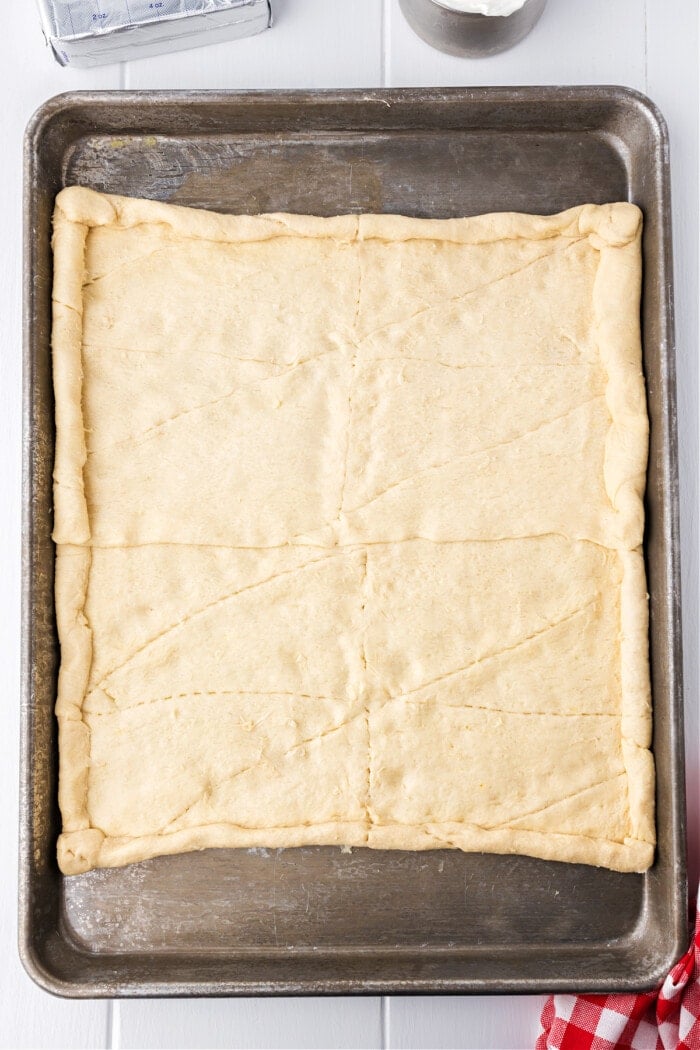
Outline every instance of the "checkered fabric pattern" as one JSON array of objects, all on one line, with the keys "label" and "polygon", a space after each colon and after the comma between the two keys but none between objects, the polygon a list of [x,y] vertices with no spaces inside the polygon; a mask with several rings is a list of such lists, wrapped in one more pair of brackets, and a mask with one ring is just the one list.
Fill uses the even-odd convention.
[{"label": "checkered fabric pattern", "polygon": [[696,919],[695,935],[689,950],[674,967],[657,990],[642,994],[584,995],[556,995],[547,1000],[541,1016],[542,1031],[536,1043],[536,1050],[700,1050],[700,910]]}]

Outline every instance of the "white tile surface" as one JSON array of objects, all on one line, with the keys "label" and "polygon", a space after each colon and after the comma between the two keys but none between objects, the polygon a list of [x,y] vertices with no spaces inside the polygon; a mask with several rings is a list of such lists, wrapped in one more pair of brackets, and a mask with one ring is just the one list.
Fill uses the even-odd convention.
[{"label": "white tile surface", "polygon": [[0,832],[4,878],[0,887],[0,1047],[317,1047],[372,1046],[522,1050],[533,1045],[542,1000],[538,997],[460,998],[329,999],[206,1001],[61,1002],[36,989],[22,971],[16,955],[16,900],[17,722],[19,622],[20,396],[21,131],[34,108],[49,95],[72,88],[275,87],[552,83],[621,83],[646,90],[659,103],[669,122],[672,144],[682,499],[683,584],[691,868],[697,880],[699,859],[698,618],[698,389],[697,0],[552,0],[533,35],[511,52],[485,61],[457,60],[433,51],[412,35],[398,8],[398,0],[276,0],[276,28],[260,37],[99,70],[70,71],[57,68],[43,44],[33,3],[18,0],[7,15],[12,33],[3,50],[2,83],[11,102],[0,111],[4,155],[0,178],[0,309],[0,549],[4,554],[0,585],[0,696],[3,700]]},{"label": "white tile surface", "polygon": [[392,997],[389,1010],[389,1047],[404,1050],[457,1050],[483,1050],[490,1048],[521,1050],[533,1047],[540,1030],[539,1019],[546,996],[527,996],[523,997],[405,997]]},{"label": "white tile surface", "polygon": [[130,88],[170,88],[175,87],[224,88],[286,88],[376,86],[381,83],[381,0],[278,0],[273,3],[275,22],[272,30],[247,39],[143,60],[129,64],[126,85]]},{"label": "white tile surface", "polygon": [[[549,0],[542,17],[529,36],[512,50],[484,59],[465,59],[445,55],[433,49],[414,34],[404,19],[399,7],[399,0],[387,0],[387,83],[392,86],[427,85],[443,86],[614,83],[643,88],[645,75],[645,0]],[[690,8],[691,2],[684,0],[674,6]],[[652,4],[668,7],[662,0],[648,0]]]},{"label": "white tile surface", "polygon": [[349,998],[335,999],[297,999],[186,1001],[123,1002],[119,1004],[121,1037],[120,1046],[125,1050],[139,1050],[144,1047],[171,1050],[199,1047],[233,1050],[254,1050],[271,1047],[293,1050],[314,1050],[320,1048],[372,1048],[381,1046],[380,998]]}]

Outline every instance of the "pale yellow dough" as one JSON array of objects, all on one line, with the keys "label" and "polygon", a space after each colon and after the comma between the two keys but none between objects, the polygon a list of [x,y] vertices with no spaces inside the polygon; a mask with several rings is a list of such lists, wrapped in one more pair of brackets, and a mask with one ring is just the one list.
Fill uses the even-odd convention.
[{"label": "pale yellow dough", "polygon": [[60,869],[69,874],[198,848],[325,844],[414,849],[455,847],[643,871],[654,859],[654,831],[646,588],[641,546],[648,429],[639,332],[641,214],[632,204],[586,205],[552,217],[504,214],[438,221],[392,216],[226,216],[73,188],[62,191],[56,201],[53,347],[57,426],[55,478],[56,603],[61,652],[58,702],[61,812]]}]

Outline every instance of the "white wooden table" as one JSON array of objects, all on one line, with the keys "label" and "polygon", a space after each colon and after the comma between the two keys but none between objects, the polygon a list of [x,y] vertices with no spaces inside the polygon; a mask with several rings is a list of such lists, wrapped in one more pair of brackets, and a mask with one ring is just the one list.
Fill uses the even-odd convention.
[{"label": "white wooden table", "polygon": [[2,3],[2,19],[12,27],[2,55],[3,99],[0,120],[3,153],[0,171],[0,507],[0,701],[2,705],[0,783],[0,844],[3,875],[0,885],[0,1047],[302,1047],[438,1047],[521,1050],[534,1044],[542,998],[397,998],[80,1002],[62,1002],[37,989],[21,969],[16,952],[16,861],[19,664],[21,373],[21,133],[32,111],[49,96],[68,89],[127,88],[349,87],[429,85],[617,83],[643,90],[659,104],[670,125],[673,175],[680,441],[681,457],[683,586],[691,884],[697,885],[699,861],[698,585],[698,0],[552,0],[534,34],[512,52],[479,62],[451,58],[434,51],[415,38],[401,17],[397,0],[273,0],[278,20],[273,30],[257,38],[90,71],[59,69],[44,45],[34,5],[28,0]]}]

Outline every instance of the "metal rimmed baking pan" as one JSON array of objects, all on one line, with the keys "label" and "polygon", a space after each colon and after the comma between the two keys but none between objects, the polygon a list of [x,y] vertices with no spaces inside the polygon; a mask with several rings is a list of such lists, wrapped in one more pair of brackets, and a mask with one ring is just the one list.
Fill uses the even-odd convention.
[{"label": "metal rimmed baking pan", "polygon": [[[25,967],[44,988],[67,996],[283,994],[581,990],[629,989],[652,985],[682,951],[687,938],[682,740],[678,508],[668,150],[664,122],[648,99],[624,89],[598,87],[295,93],[82,93],[55,97],[30,122],[25,145],[25,520],[20,945]],[[631,199],[644,209],[644,356],[651,424],[645,547],[651,603],[651,652],[659,843],[655,866],[642,876],[520,857],[437,851],[419,853],[321,848],[212,851],[156,859],[129,867],[64,878],[57,871],[54,846],[58,831],[56,727],[53,716],[58,656],[54,616],[51,480],[54,433],[49,351],[51,274],[50,221],[55,193],[69,183],[229,212],[290,211],[324,214],[374,210],[440,218],[499,210],[553,213],[579,203]]]}]

